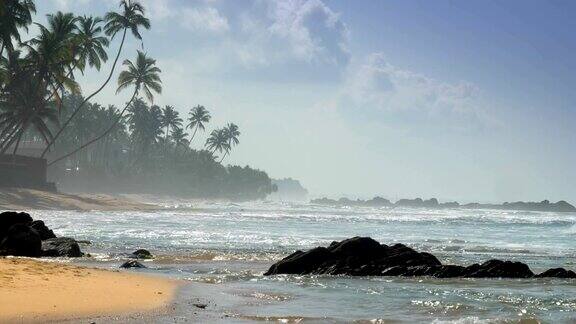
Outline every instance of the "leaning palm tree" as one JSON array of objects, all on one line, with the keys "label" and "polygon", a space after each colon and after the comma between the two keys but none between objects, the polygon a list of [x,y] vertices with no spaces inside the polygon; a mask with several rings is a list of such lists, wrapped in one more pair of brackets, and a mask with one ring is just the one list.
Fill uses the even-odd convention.
[{"label": "leaning palm tree", "polygon": [[112,40],[121,31],[122,35],[121,43],[109,74],[106,80],[97,90],[87,97],[84,100],[74,111],[63,124],[59,131],[55,135],[53,139],[47,146],[40,157],[44,157],[54,143],[75,116],[90,99],[102,91],[111,79],[123,48],[128,30],[130,30],[135,38],[142,40],[139,28],[142,27],[146,29],[150,29],[150,20],[144,17],[145,8],[140,3],[135,0],[121,0],[120,5],[124,13],[108,12],[105,17],[106,23],[105,28],[105,32]]},{"label": "leaning palm tree", "polygon": [[194,131],[190,140],[191,143],[198,129],[205,130],[205,124],[209,122],[211,118],[211,116],[207,109],[203,106],[199,105],[192,109],[189,113],[190,117],[188,118],[189,123],[185,128],[194,128]]},{"label": "leaning palm tree", "polygon": [[32,13],[36,12],[35,3],[31,0],[2,0],[0,3],[0,40],[1,44],[0,51],[0,58],[6,48],[9,53],[14,50],[12,39],[16,39],[17,43],[21,41],[18,29],[21,28],[27,31],[29,26],[32,22]]},{"label": "leaning palm tree", "polygon": [[228,143],[228,138],[224,129],[219,129],[217,130],[213,130],[207,140],[205,145],[207,149],[211,150],[212,155],[216,152],[227,152],[230,148],[229,141]]},{"label": "leaning palm tree", "polygon": [[162,71],[156,65],[156,60],[147,57],[145,53],[138,51],[138,55],[135,63],[129,60],[125,60],[123,64],[127,69],[121,72],[118,79],[118,87],[116,93],[133,86],[134,90],[133,95],[119,115],[114,123],[104,132],[100,135],[84,144],[75,150],[49,163],[51,165],[70,156],[103,138],[113,131],[117,125],[123,118],[125,112],[137,96],[142,91],[147,99],[152,102],[154,97],[153,92],[157,93],[161,93],[162,89],[159,73]]},{"label": "leaning palm tree", "polygon": [[162,126],[166,128],[164,141],[166,146],[168,143],[168,139],[170,128],[174,129],[182,126],[182,120],[179,116],[179,113],[171,106],[167,105],[162,111]]},{"label": "leaning palm tree", "polygon": [[238,137],[240,136],[240,132],[237,125],[233,123],[229,123],[223,130],[225,135],[227,138],[228,142],[228,146],[229,148],[222,157],[220,161],[221,162],[223,161],[226,156],[227,155],[228,155],[232,147],[239,144],[239,140]]}]

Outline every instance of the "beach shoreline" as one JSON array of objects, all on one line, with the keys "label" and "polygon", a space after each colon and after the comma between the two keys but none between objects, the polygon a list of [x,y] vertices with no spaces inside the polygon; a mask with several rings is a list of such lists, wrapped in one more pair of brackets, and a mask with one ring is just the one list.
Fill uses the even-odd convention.
[{"label": "beach shoreline", "polygon": [[70,321],[84,319],[117,316],[127,316],[166,313],[174,300],[178,290],[182,283],[176,280],[149,275],[84,267],[56,262],[9,257],[0,259],[0,319],[1,323],[22,322]]},{"label": "beach shoreline", "polygon": [[0,210],[8,211],[35,210],[67,210],[88,211],[92,210],[105,211],[152,211],[164,209],[158,204],[144,202],[134,197],[126,197],[121,195],[99,194],[75,194],[58,192],[56,193],[31,189],[15,188],[0,188]]}]

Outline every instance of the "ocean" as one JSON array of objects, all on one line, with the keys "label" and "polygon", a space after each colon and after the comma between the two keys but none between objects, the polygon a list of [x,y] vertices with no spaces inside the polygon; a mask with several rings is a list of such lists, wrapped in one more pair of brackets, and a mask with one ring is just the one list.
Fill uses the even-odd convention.
[{"label": "ocean", "polygon": [[[272,202],[226,203],[190,203],[171,201],[163,204],[168,209],[151,212],[112,212],[30,211],[35,219],[41,219],[60,236],[69,236],[92,243],[81,247],[92,256],[70,262],[106,268],[118,268],[128,254],[139,248],[149,249],[157,258],[143,262],[149,269],[131,270],[183,279],[191,283],[187,293],[192,296],[196,293],[214,301],[224,321],[337,322],[378,323],[514,323],[519,322],[576,323],[576,280],[560,279],[446,279],[424,278],[301,276],[262,276],[271,264],[298,249],[306,249],[355,236],[369,236],[384,244],[403,243],[418,250],[432,253],[444,263],[468,265],[494,258],[526,262],[535,273],[555,266],[576,270],[576,213],[564,213],[486,210],[347,207],[331,207],[308,204]],[[179,318],[183,319],[188,315],[181,313]]]}]

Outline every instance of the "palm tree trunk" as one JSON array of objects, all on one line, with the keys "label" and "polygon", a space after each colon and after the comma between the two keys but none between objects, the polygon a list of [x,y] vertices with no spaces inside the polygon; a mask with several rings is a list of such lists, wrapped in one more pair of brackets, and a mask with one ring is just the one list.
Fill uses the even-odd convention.
[{"label": "palm tree trunk", "polygon": [[113,124],[103,133],[99,136],[89,141],[70,153],[56,159],[47,165],[50,166],[57,162],[58,162],[74,154],[92,144],[98,141],[108,135],[117,125],[122,119],[123,115],[134,99],[138,93],[138,88],[136,88],[133,95],[120,114]]},{"label": "palm tree trunk", "polygon": [[219,162],[219,163],[223,163],[222,162],[229,152],[230,151],[226,151],[222,157],[222,158]]},{"label": "palm tree trunk", "polygon": [[102,91],[104,87],[108,84],[112,77],[115,70],[116,65],[121,54],[124,43],[126,36],[127,30],[125,27],[123,35],[119,49],[111,70],[108,77],[102,86],[84,100],[76,109],[72,114],[66,121],[50,142],[42,153],[40,158],[43,158],[50,148],[75,116],[84,106],[89,100]]},{"label": "palm tree trunk", "polygon": [[2,44],[0,51],[0,58],[2,57],[5,47],[5,45],[3,41]]},{"label": "palm tree trunk", "polygon": [[193,139],[195,136],[198,129],[198,126],[196,126],[192,136],[191,135],[190,144],[191,144],[193,140]]}]

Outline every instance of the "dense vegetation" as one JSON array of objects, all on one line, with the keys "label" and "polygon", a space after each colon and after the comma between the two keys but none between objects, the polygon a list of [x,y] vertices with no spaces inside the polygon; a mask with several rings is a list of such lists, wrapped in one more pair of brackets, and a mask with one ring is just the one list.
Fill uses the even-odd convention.
[{"label": "dense vegetation", "polygon": [[[131,91],[130,100],[121,108],[96,104],[94,98],[110,83],[119,64],[127,36],[142,40],[141,30],[151,28],[143,6],[136,0],[120,0],[120,11],[107,13],[104,18],[81,16],[59,12],[48,15],[46,26],[36,23],[40,33],[28,40],[22,39],[33,21],[35,6],[33,0],[2,0],[0,6],[0,154],[17,154],[24,144],[42,144],[43,149],[39,156],[48,158],[52,177],[63,186],[92,191],[106,190],[178,194],[209,197],[240,199],[255,199],[264,197],[275,189],[266,173],[246,167],[231,166],[225,167],[221,164],[239,142],[240,132],[237,125],[231,123],[211,131],[205,143],[199,143],[197,133],[205,131],[211,119],[209,111],[200,104],[191,109],[188,116],[180,116],[175,107],[154,105],[154,97],[162,93],[161,71],[154,60],[139,50],[135,60],[124,60],[117,81],[117,93],[127,90]],[[100,70],[106,78],[95,92],[83,96],[76,76],[88,69]],[[108,48],[115,40],[119,43],[117,52],[108,52]],[[101,71],[109,58],[114,58],[109,71]]]}]

